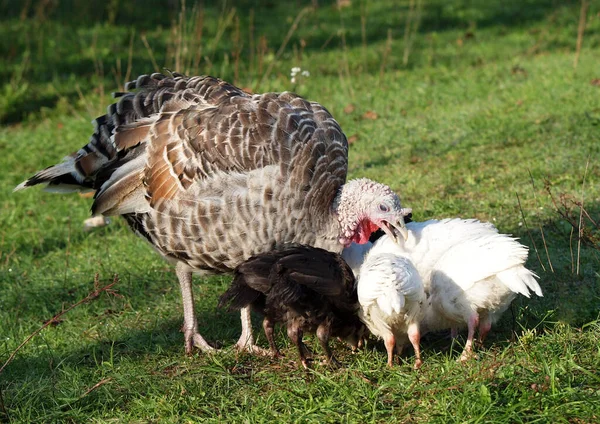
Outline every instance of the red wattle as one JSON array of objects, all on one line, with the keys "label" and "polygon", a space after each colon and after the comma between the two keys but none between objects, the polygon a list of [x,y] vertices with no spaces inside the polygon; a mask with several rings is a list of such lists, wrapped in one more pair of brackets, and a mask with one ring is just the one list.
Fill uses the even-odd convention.
[{"label": "red wattle", "polygon": [[370,235],[371,237],[372,232],[376,231],[379,227],[368,219],[365,219],[360,222],[354,235],[352,241],[358,244],[363,244],[369,241]]}]

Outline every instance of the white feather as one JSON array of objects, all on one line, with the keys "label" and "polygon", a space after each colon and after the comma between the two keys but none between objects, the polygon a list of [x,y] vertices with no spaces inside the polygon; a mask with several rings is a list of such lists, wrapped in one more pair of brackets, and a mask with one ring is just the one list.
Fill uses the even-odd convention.
[{"label": "white feather", "polygon": [[408,258],[385,252],[380,252],[381,243],[377,241],[368,253],[360,269],[357,289],[359,301],[361,308],[361,318],[373,334],[383,338],[390,332],[396,335],[405,334],[409,325],[417,322],[422,318],[423,310],[423,304],[426,298],[421,279],[415,267]]},{"label": "white feather", "polygon": [[409,238],[397,244],[385,235],[372,248],[360,271],[362,275],[368,259],[375,251],[405,256],[410,259],[420,274],[426,291],[430,297],[422,323],[423,331],[469,326],[469,336],[465,353],[470,350],[474,329],[478,325],[484,336],[491,324],[497,320],[518,294],[529,297],[532,292],[542,297],[542,291],[534,273],[524,267],[529,250],[512,237],[501,233],[491,224],[472,219],[454,219],[407,223]]},{"label": "white feather", "polygon": [[366,255],[371,248],[373,243],[369,242],[362,244],[358,244],[353,242],[350,246],[344,248],[341,254],[343,258],[346,262],[351,268],[356,278],[358,278],[359,274],[360,267],[364,261]]}]

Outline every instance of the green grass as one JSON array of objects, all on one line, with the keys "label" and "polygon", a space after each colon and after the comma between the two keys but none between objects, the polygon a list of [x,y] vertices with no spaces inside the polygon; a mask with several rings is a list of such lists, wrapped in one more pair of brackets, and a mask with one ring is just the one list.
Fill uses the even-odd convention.
[{"label": "green grass", "polygon": [[[118,296],[105,296],[74,309],[30,341],[0,375],[4,406],[11,422],[559,422],[584,423],[600,421],[600,255],[598,247],[582,245],[578,260],[577,235],[557,212],[546,190],[584,200],[585,208],[597,222],[600,216],[600,87],[591,83],[600,76],[597,59],[600,52],[600,10],[596,1],[591,3],[578,68],[573,67],[580,3],[576,1],[424,1],[420,23],[404,65],[404,30],[410,2],[356,1],[340,11],[329,2],[319,1],[319,8],[306,14],[278,56],[284,37],[304,3],[239,1],[204,6],[202,40],[198,35],[199,10],[188,0],[184,35],[177,45],[178,11],[164,2],[89,2],[85,1],[32,2],[26,11],[0,3],[1,34],[0,149],[0,362],[4,362],[23,340],[57,312],[85,297],[92,289],[96,272],[104,284],[119,274]],[[258,90],[294,90],[327,106],[353,141],[350,150],[350,177],[367,176],[393,186],[418,220],[453,216],[474,217],[494,222],[502,232],[514,234],[531,247],[528,266],[540,275],[543,299],[517,299],[489,337],[477,360],[464,365],[457,363],[464,339],[451,346],[445,337],[431,334],[423,342],[424,366],[413,372],[411,351],[392,369],[386,368],[384,348],[375,341],[353,356],[337,341],[333,347],[346,367],[333,371],[317,363],[309,374],[297,369],[295,352],[281,331],[277,337],[286,357],[275,361],[226,350],[212,355],[183,355],[182,310],[177,280],[170,267],[117,219],[103,229],[85,233],[82,222],[89,214],[90,201],[75,195],[56,195],[33,189],[13,194],[11,189],[34,171],[50,165],[85,143],[91,131],[90,120],[104,111],[111,91],[119,90],[131,59],[130,77],[154,70],[141,36],[146,37],[157,65],[173,68],[178,56],[185,72],[210,73]],[[196,280],[197,314],[204,337],[229,347],[239,335],[239,317],[216,308],[217,299],[231,280],[225,276]],[[311,76],[294,85],[288,74],[294,65],[310,70]],[[194,45],[204,46],[200,64],[194,69]],[[389,28],[392,36],[390,54],[385,53]],[[369,110],[377,113],[377,119],[367,119]],[[577,218],[580,208],[570,205]]]}]

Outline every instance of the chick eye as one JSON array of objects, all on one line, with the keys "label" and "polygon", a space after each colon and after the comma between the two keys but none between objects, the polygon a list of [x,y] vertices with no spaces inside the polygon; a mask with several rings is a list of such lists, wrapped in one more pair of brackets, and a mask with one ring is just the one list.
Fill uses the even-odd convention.
[{"label": "chick eye", "polygon": [[382,204],[379,205],[379,210],[383,212],[389,212],[390,209],[389,208],[387,205],[382,203]]}]

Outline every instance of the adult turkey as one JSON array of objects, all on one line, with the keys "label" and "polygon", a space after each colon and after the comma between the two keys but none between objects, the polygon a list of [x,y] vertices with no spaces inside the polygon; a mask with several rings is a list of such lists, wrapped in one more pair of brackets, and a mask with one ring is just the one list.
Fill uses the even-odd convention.
[{"label": "adult turkey", "polygon": [[[119,100],[108,107],[107,113],[94,121],[95,129],[88,144],[59,163],[41,171],[19,185],[16,190],[42,183],[55,190],[96,190],[92,214],[122,215],[134,231],[175,264],[183,298],[185,346],[187,354],[195,346],[206,352],[213,349],[198,332],[191,285],[193,272],[204,274],[229,273],[251,256],[291,243],[310,245],[337,252],[352,242],[365,243],[375,229],[380,228],[392,237],[407,236],[404,218],[411,210],[402,208],[398,196],[387,186],[363,178],[346,182],[348,142],[339,125],[324,107],[289,92],[251,95],[224,81],[210,76],[157,75],[141,75],[126,85],[127,92],[114,94]],[[249,308],[242,309],[242,334],[237,344],[239,348],[255,349],[251,330]]]}]

